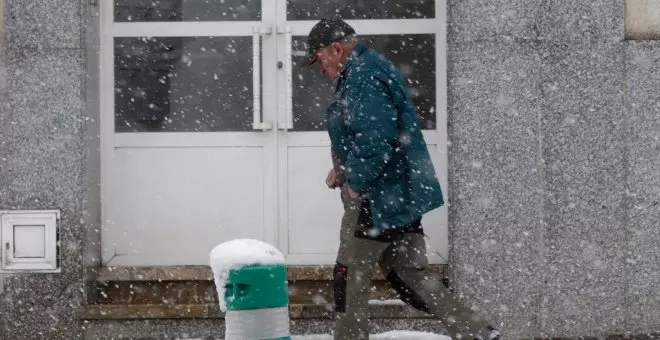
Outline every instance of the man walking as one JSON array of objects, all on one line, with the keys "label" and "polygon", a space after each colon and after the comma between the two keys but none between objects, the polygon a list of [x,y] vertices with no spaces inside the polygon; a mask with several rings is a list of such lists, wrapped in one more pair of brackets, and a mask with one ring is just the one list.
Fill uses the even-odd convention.
[{"label": "man walking", "polygon": [[329,187],[341,186],[345,210],[342,226],[341,244],[335,269],[335,300],[337,316],[334,338],[338,340],[367,340],[369,331],[368,312],[369,288],[374,267],[377,263],[402,300],[416,308],[433,314],[441,320],[454,339],[476,339],[499,340],[499,333],[462,304],[435,278],[427,270],[426,248],[421,220],[424,214],[444,204],[442,192],[418,122],[416,110],[405,80],[398,69],[388,60],[359,42],[353,28],[339,18],[329,20],[323,19],[313,27],[308,37],[308,49],[309,59],[305,66],[318,63],[322,74],[327,75],[335,84],[335,91],[326,113],[326,117],[335,166],[328,175],[326,182]]}]

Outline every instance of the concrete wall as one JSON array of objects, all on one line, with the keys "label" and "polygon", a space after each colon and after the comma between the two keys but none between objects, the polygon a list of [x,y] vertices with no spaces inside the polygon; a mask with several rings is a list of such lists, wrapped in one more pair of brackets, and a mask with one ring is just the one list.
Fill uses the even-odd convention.
[{"label": "concrete wall", "polygon": [[5,0],[4,13],[6,36],[5,48],[8,91],[0,113],[0,165],[0,209],[60,209],[62,213],[60,224],[62,274],[11,275],[0,278],[4,283],[0,296],[0,339],[77,339],[82,337],[82,324],[77,318],[76,312],[83,299],[82,249],[83,245],[82,206],[84,195],[84,146],[85,117],[83,108],[85,79],[84,54],[82,47],[82,0],[57,0],[41,1]]},{"label": "concrete wall", "polygon": [[599,336],[627,331],[642,333],[660,328],[660,294],[652,287],[659,287],[660,218],[659,137],[660,44],[656,42],[624,42],[624,2],[611,0],[569,1],[450,0],[449,51],[450,220],[454,285],[502,327],[510,338],[544,335],[561,336]]},{"label": "concrete wall", "polygon": [[[450,209],[453,285],[506,331],[507,338],[538,336],[595,336],[626,331],[645,333],[659,328],[660,244],[660,134],[658,90],[660,83],[660,42],[624,42],[624,4],[616,0],[571,1],[449,0],[449,63]],[[96,74],[95,24],[80,0],[25,1],[3,0],[7,42],[0,46],[6,69],[6,89],[0,91],[0,209],[62,209],[62,274],[0,276],[0,339],[81,339],[83,326],[74,313],[84,298],[84,268],[98,262],[97,146],[98,114],[93,108],[98,97],[93,80]]]}]

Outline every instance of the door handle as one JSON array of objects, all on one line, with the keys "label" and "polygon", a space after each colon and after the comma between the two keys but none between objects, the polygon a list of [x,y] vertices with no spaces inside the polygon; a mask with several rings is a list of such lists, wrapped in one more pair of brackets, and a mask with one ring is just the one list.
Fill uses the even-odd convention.
[{"label": "door handle", "polygon": [[252,42],[253,48],[253,119],[253,130],[271,130],[273,126],[271,122],[263,122],[261,116],[261,46],[260,41],[262,33],[269,34],[273,31],[268,25],[264,30],[261,26],[253,26],[253,38]]},{"label": "door handle", "polygon": [[286,82],[285,85],[285,122],[279,122],[278,127],[281,130],[289,130],[294,128],[293,118],[292,97],[292,29],[290,26],[286,26],[284,31],[285,43],[285,62],[284,60]]}]

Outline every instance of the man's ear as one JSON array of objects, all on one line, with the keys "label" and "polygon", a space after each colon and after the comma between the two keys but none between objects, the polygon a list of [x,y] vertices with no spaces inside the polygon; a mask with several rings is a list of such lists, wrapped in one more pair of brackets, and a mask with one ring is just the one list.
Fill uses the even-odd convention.
[{"label": "man's ear", "polygon": [[341,43],[337,42],[333,42],[331,45],[333,50],[335,54],[341,54],[342,50],[343,52],[343,47]]}]

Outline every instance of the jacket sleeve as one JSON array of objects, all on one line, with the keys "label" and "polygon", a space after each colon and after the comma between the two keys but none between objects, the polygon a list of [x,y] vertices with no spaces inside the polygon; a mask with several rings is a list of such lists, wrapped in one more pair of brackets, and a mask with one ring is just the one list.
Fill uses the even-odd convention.
[{"label": "jacket sleeve", "polygon": [[333,168],[336,174],[341,185],[345,182],[344,170],[344,166],[342,165],[341,161],[334,148],[332,146],[331,149],[331,155],[333,164]]},{"label": "jacket sleeve", "polygon": [[391,97],[387,82],[373,75],[347,93],[348,109],[348,128],[354,136],[353,142],[345,165],[347,182],[350,188],[359,193],[367,192],[374,180],[382,175],[387,164],[392,156],[394,144],[397,139],[397,132],[398,114]]}]

